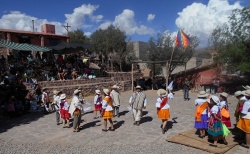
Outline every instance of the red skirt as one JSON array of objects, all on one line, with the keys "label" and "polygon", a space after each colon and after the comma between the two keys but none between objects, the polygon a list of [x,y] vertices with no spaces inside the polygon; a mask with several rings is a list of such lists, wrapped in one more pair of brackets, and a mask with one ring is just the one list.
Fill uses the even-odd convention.
[{"label": "red skirt", "polygon": [[97,104],[99,105],[95,104],[95,111],[101,111],[102,109],[102,104]]},{"label": "red skirt", "polygon": [[68,110],[61,109],[60,112],[62,120],[63,119],[67,119],[71,118],[71,116],[68,112]]},{"label": "red skirt", "polygon": [[229,129],[232,125],[231,124],[230,116],[229,118],[226,118],[222,116],[222,123],[224,123]]}]

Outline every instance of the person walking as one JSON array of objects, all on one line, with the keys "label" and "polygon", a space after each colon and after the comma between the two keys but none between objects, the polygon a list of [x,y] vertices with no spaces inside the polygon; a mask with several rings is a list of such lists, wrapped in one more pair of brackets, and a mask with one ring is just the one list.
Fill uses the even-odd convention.
[{"label": "person walking", "polygon": [[250,90],[246,90],[244,93],[244,95],[246,98],[246,100],[243,106],[241,113],[241,117],[238,123],[237,122],[237,127],[243,131],[245,132],[246,142],[246,144],[242,144],[240,145],[248,149],[250,148]]},{"label": "person walking", "polygon": [[183,87],[184,97],[184,101],[189,101],[190,100],[189,95],[190,86],[190,82],[187,77],[186,79],[185,77],[185,81],[183,83]]},{"label": "person walking", "polygon": [[61,117],[63,120],[63,128],[67,128],[71,127],[69,125],[69,120],[71,117],[69,113],[68,112],[69,108],[69,104],[66,99],[66,93],[65,95],[64,93],[60,95],[60,101],[61,99],[60,107],[60,111]]},{"label": "person walking", "polygon": [[135,89],[136,90],[132,95],[129,100],[129,105],[132,106],[133,113],[134,119],[134,125],[140,126],[140,122],[142,114],[142,109],[145,109],[147,104],[147,101],[146,96],[142,91],[142,90],[141,86],[136,86]]},{"label": "person walking", "polygon": [[[96,96],[95,94],[94,101],[94,108],[95,108],[94,112],[95,116],[94,119],[97,119],[98,117],[102,117],[101,110],[102,112],[102,100],[101,91],[99,90],[95,90]],[[97,112],[99,112],[100,116],[97,116]]]},{"label": "person walking", "polygon": [[120,88],[116,85],[113,85],[111,89],[112,89],[110,97],[111,96],[112,97],[114,110],[113,109],[114,118],[116,115],[119,119],[119,115],[120,101],[120,94],[118,90]]},{"label": "person walking", "polygon": [[81,91],[77,89],[76,89],[73,94],[73,97],[69,108],[69,112],[71,115],[71,117],[74,117],[73,120],[74,118],[73,123],[73,132],[78,132],[80,128],[81,119],[81,115],[83,108],[82,104],[79,98],[79,95]]},{"label": "person walking", "polygon": [[[104,95],[104,97],[102,103],[102,113],[103,117],[102,115],[104,122],[104,129],[102,129],[102,131],[106,131],[105,132],[109,130],[110,131],[115,131],[115,130],[112,119],[113,115],[113,109],[112,98],[110,96],[110,90],[108,89],[103,89]],[[107,128],[107,121],[111,122],[110,123],[110,127],[111,126],[108,130]]]},{"label": "person walking", "polygon": [[200,91],[198,95],[196,96],[198,97],[195,101],[196,110],[195,117],[195,122],[194,127],[198,130],[199,130],[200,133],[198,137],[200,138],[204,138],[206,134],[206,131],[208,127],[208,117],[207,113],[208,103],[208,99],[207,101],[208,94],[204,91]]},{"label": "person walking", "polygon": [[167,91],[163,89],[159,89],[157,92],[157,93],[159,97],[160,98],[157,98],[156,106],[157,110],[157,114],[159,119],[162,120],[161,129],[162,129],[162,133],[165,134],[166,130],[166,128],[167,122],[170,117],[170,113],[169,109],[170,107],[168,103],[169,98],[168,97],[168,93]]},{"label": "person walking", "polygon": [[53,98],[53,102],[55,109],[56,113],[55,111],[56,115],[56,119],[57,125],[60,125],[60,120],[61,122],[60,117],[60,102],[61,104],[60,95],[63,93],[60,91],[54,90],[53,93],[54,94]]},{"label": "person walking", "polygon": [[44,113],[47,114],[50,112],[49,107],[50,101],[49,96],[49,92],[47,91],[48,89],[47,88],[43,88],[42,92],[43,90],[42,95],[42,101],[44,108]]}]

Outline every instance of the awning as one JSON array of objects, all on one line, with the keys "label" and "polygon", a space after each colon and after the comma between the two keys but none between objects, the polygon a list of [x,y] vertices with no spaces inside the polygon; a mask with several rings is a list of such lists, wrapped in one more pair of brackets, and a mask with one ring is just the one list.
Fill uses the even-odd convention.
[{"label": "awning", "polygon": [[52,51],[50,51],[54,54],[70,54],[68,53],[78,52],[80,50],[88,49],[90,48],[90,44],[82,43],[76,43],[60,42],[62,43],[58,43],[60,44],[53,46],[48,47],[52,49]]},{"label": "awning", "polygon": [[0,42],[0,46],[16,50],[29,51],[35,51],[46,52],[51,50],[51,49],[44,47],[30,44],[22,43],[21,44],[19,43],[12,42],[5,40],[1,39]]}]

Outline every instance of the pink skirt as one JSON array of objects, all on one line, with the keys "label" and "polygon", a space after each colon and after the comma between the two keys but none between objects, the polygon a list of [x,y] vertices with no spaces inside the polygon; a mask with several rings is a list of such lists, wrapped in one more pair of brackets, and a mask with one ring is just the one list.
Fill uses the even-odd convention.
[{"label": "pink skirt", "polygon": [[95,104],[95,111],[101,111],[102,109],[102,104],[97,104],[99,105]]}]

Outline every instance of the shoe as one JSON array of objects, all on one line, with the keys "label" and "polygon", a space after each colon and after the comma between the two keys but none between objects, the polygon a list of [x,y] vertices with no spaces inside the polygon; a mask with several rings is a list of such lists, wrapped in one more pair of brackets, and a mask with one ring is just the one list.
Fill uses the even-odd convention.
[{"label": "shoe", "polygon": [[57,125],[60,125],[60,123],[57,123]]},{"label": "shoe", "polygon": [[105,129],[102,129],[102,131],[107,132],[109,130]]},{"label": "shoe", "polygon": [[164,127],[162,126],[164,125],[160,125],[160,128]]},{"label": "shoe", "polygon": [[250,148],[249,146],[243,143],[244,144],[240,144],[240,146],[241,146],[248,149]]},{"label": "shoe", "polygon": [[163,128],[162,130],[162,134],[165,134],[165,130]]},{"label": "shoe", "polygon": [[138,126],[140,126],[140,123],[135,124]]},{"label": "shoe", "polygon": [[94,119],[97,119],[99,117],[94,117]]},{"label": "shoe", "polygon": [[113,129],[110,128],[107,130],[111,131],[115,131],[114,127]]},{"label": "shoe", "polygon": [[137,122],[134,122],[133,125],[137,125]]},{"label": "shoe", "polygon": [[228,142],[226,141],[223,142],[225,143],[223,144],[228,145]]},{"label": "shoe", "polygon": [[213,144],[208,144],[210,145],[208,146],[217,147],[217,145]]},{"label": "shoe", "polygon": [[202,139],[203,139],[203,136],[199,135],[198,137]]}]

